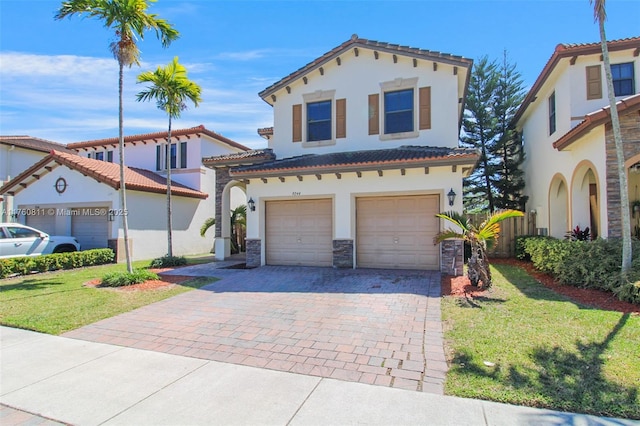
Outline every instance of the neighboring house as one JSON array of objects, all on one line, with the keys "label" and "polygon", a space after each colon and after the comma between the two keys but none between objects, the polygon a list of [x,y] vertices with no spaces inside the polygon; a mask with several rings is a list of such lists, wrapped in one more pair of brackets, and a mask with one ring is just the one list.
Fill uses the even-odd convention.
[{"label": "neighboring house", "polygon": [[[0,136],[0,187],[32,165],[46,156],[52,150],[58,150],[64,152],[70,152],[65,145],[50,141],[28,136]],[[13,212],[13,200],[11,196],[4,196],[0,197],[0,222],[7,222],[12,220],[11,215]]]},{"label": "neighboring house", "polygon": [[[118,138],[112,138],[67,144],[72,153],[55,150],[0,188],[0,193],[14,196],[14,206],[20,214],[19,221],[47,232],[62,235],[74,235],[80,242],[83,249],[105,247],[116,248],[119,260],[124,257],[122,220],[120,216],[124,213],[119,199],[120,177],[117,152]],[[173,248],[176,255],[210,252],[212,244],[211,238],[200,238],[200,228],[206,219],[213,216],[215,200],[213,196],[215,185],[215,172],[202,166],[201,159],[205,156],[244,152],[247,148],[201,126],[172,131],[171,162],[172,172]],[[149,259],[166,254],[166,178],[165,157],[167,131],[125,137],[125,179],[127,194],[127,213],[133,259]]]},{"label": "neighboring house", "polygon": [[[217,196],[222,199],[216,214],[224,210],[229,187],[244,186],[251,207],[247,219],[247,266],[252,267],[268,264],[374,268],[430,269],[462,274],[462,251],[460,242],[448,241],[441,246],[433,244],[433,238],[443,227],[436,214],[448,210],[462,211],[462,179],[470,173],[479,157],[477,151],[458,148],[458,138],[472,60],[458,56],[354,37],[262,91],[259,96],[274,109],[274,128],[259,129],[258,133],[269,141],[267,149],[202,159],[205,166],[217,169]],[[223,221],[216,229],[216,256],[228,255],[228,228]]]},{"label": "neighboring house", "polygon": [[[517,128],[522,131],[526,158],[523,168],[526,180],[525,194],[529,196],[529,210],[535,211],[538,233],[561,238],[570,230],[578,226],[582,229],[589,227],[593,237],[618,237],[622,236],[620,208],[631,208],[620,203],[616,157],[612,131],[606,82],[600,42],[588,44],[559,44],[527,95],[515,118]],[[608,42],[615,90],[623,138],[630,200],[640,200],[640,37]],[[637,233],[640,228],[640,214],[636,214],[633,229],[624,231]]]}]

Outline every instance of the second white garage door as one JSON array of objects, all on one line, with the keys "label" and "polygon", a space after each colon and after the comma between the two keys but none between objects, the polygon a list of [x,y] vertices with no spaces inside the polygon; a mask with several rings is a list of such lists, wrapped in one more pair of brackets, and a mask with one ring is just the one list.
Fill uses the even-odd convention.
[{"label": "second white garage door", "polygon": [[332,199],[272,201],[266,203],[266,237],[265,246],[266,263],[272,265],[332,266],[333,259],[332,248]]},{"label": "second white garage door", "polygon": [[82,250],[98,248],[104,248],[108,247],[108,233],[109,227],[108,216],[105,214],[97,214],[97,212],[107,212],[107,207],[102,208],[83,208],[73,209],[71,218],[72,234],[79,242]]},{"label": "second white garage door", "polygon": [[414,269],[439,270],[439,245],[433,245],[433,237],[439,232],[439,219],[435,217],[439,210],[439,197],[435,195],[409,196],[358,198],[356,204],[357,236],[356,261],[358,267],[371,268]]}]

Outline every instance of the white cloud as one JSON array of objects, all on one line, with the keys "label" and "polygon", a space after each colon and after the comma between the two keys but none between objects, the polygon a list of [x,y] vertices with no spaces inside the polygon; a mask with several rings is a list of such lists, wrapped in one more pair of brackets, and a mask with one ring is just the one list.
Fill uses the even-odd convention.
[{"label": "white cloud", "polygon": [[[1,103],[0,116],[3,134],[24,134],[61,142],[69,142],[104,138],[117,136],[118,120],[118,69],[116,60],[102,57],[87,57],[67,55],[40,55],[17,52],[0,52],[0,95]],[[183,128],[201,124],[231,139],[252,147],[263,147],[267,143],[256,134],[256,128],[270,126],[273,120],[271,108],[258,97],[257,92],[263,89],[262,78],[252,74],[253,70],[247,70],[230,85],[228,81],[219,80],[213,64],[204,61],[185,64],[196,82],[201,85],[203,101],[197,109],[191,105],[175,123],[176,128]],[[135,78],[139,71],[158,67],[145,62],[141,68],[126,69],[124,93],[125,134],[133,134],[164,130],[167,125],[166,115],[157,109],[154,102],[137,103],[134,96],[144,87],[135,83]]]}]

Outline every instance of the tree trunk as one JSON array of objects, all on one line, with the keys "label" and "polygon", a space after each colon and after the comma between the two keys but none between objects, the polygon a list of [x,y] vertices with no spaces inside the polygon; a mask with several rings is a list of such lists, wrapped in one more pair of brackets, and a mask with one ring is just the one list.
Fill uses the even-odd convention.
[{"label": "tree trunk", "polygon": [[[172,244],[172,214],[171,191],[171,130],[172,122],[170,114],[169,116],[169,122],[167,142],[166,168],[167,172],[166,180],[167,182],[167,241],[168,247],[167,254],[169,257],[173,257]],[[177,147],[176,148],[176,163],[177,161]]]},{"label": "tree trunk", "polygon": [[632,258],[631,224],[627,174],[626,175],[624,152],[617,109],[608,49],[606,39],[604,23],[604,17],[600,16],[598,19],[605,71],[606,77],[611,118],[616,155],[618,171],[621,208],[621,220],[623,247],[621,270],[624,279],[631,268]]},{"label": "tree trunk", "polygon": [[127,269],[129,273],[133,272],[132,262],[129,247],[128,224],[127,215],[128,213],[126,201],[125,165],[124,152],[124,140],[123,117],[123,69],[124,65],[120,59],[119,62],[119,143],[119,148],[118,146],[120,169],[120,201],[122,212],[121,216],[124,236],[124,245]]}]

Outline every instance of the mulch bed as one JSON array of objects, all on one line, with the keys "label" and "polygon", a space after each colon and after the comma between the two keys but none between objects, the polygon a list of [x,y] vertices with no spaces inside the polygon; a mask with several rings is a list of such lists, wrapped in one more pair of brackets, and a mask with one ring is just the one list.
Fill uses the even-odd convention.
[{"label": "mulch bed", "polygon": [[159,270],[153,269],[152,271],[159,274],[161,279],[157,280],[149,280],[142,283],[128,286],[116,287],[102,287],[99,285],[102,279],[95,279],[83,284],[85,286],[104,289],[108,289],[117,291],[130,292],[134,291],[157,290],[161,289],[165,290],[170,289],[181,283],[194,278],[191,276],[167,275],[162,275],[162,271],[172,270],[170,267],[163,270]]},{"label": "mulch bed", "polygon": [[[526,272],[546,287],[558,293],[568,297],[573,301],[600,309],[617,311],[619,312],[640,314],[640,306],[619,300],[611,293],[595,289],[583,289],[558,283],[552,276],[536,271],[532,263],[522,261],[515,259],[492,259],[491,262],[495,264],[506,264],[523,268]],[[442,280],[442,295],[460,297],[469,297],[471,298],[485,296],[486,291],[477,287],[471,286],[469,279],[465,276],[455,277],[443,275]]]}]

